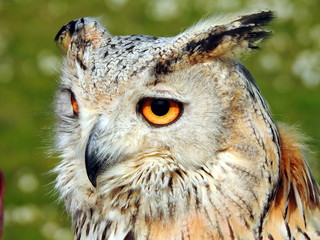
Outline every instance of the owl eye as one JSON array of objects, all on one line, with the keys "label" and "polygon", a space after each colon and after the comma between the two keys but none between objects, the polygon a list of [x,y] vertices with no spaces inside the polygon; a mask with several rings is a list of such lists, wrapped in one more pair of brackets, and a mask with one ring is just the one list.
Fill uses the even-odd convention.
[{"label": "owl eye", "polygon": [[75,93],[71,92],[70,97],[71,104],[73,109],[74,115],[78,115],[79,113],[79,107],[74,94]]},{"label": "owl eye", "polygon": [[173,123],[181,114],[182,109],[182,105],[181,103],[174,100],[164,99],[150,98],[146,98],[141,100],[140,105],[140,112],[149,123],[160,126],[167,125]]}]

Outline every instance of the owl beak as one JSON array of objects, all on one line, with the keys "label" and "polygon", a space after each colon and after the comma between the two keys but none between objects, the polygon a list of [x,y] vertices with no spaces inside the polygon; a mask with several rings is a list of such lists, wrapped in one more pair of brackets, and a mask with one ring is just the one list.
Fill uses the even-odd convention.
[{"label": "owl beak", "polygon": [[85,163],[87,175],[92,185],[95,187],[97,186],[97,176],[103,171],[104,167],[104,163],[103,159],[99,158],[98,152],[97,141],[96,142],[97,135],[94,131],[93,133],[91,133],[87,143],[85,154]]}]

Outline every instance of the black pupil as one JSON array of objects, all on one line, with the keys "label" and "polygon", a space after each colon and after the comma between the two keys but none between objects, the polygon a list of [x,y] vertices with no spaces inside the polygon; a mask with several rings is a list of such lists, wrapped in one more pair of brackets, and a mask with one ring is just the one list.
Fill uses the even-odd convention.
[{"label": "black pupil", "polygon": [[167,114],[170,108],[170,105],[168,101],[166,100],[156,100],[156,99],[152,101],[151,105],[151,109],[154,114],[158,116],[163,116]]}]

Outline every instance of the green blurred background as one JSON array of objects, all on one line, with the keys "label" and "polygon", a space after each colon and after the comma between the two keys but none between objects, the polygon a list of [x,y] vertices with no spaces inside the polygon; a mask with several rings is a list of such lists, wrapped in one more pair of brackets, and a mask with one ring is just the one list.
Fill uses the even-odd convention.
[{"label": "green blurred background", "polygon": [[309,145],[314,153],[309,161],[316,178],[320,182],[320,126],[320,1],[314,0],[196,0],[107,0],[103,1],[91,0],[66,1],[62,0],[0,0],[0,131],[1,135],[0,150],[0,165],[6,178],[5,215],[4,239],[42,239],[59,240],[72,239],[69,220],[53,188],[52,181],[56,177],[48,172],[60,161],[48,154],[52,140],[52,130],[54,122],[53,107],[53,99],[59,76],[60,54],[53,41],[55,35],[63,24],[71,20],[85,16],[98,16],[109,31],[114,34],[144,34],[160,36],[171,36],[177,34],[203,17],[218,13],[233,12],[256,9],[274,9],[278,17],[271,25],[275,35],[263,44],[261,50],[242,60],[256,79],[264,95],[270,104],[275,119],[297,126],[310,138]]}]

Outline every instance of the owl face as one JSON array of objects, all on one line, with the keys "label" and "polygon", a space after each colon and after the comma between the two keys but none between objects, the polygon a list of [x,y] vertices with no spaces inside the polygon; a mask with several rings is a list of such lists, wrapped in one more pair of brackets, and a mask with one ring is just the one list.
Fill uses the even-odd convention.
[{"label": "owl face", "polygon": [[[192,201],[196,206],[199,192],[204,196],[211,194],[215,203],[223,209],[221,189],[225,189],[223,195],[231,198],[239,198],[238,194],[246,192],[243,202],[255,201],[249,207],[253,209],[263,206],[268,196],[267,192],[261,199],[255,196],[251,189],[260,189],[262,185],[271,190],[277,179],[279,156],[277,145],[277,131],[270,117],[265,103],[251,75],[235,58],[238,54],[257,48],[256,44],[269,33],[261,27],[273,18],[271,12],[262,12],[219,22],[215,24],[203,23],[175,37],[163,38],[136,35],[132,36],[112,36],[93,19],[87,18],[73,21],[63,27],[57,35],[56,40],[66,54],[56,102],[58,119],[57,132],[57,147],[62,153],[63,161],[57,168],[58,174],[57,185],[71,212],[81,206],[99,205],[102,211],[109,212],[137,202],[147,207],[142,210],[141,215],[152,217],[165,214],[162,208],[163,203],[182,209]],[[262,169],[268,169],[268,175],[255,170],[257,166]],[[246,174],[239,179],[239,171]],[[156,202],[158,207],[150,208]],[[248,189],[248,182],[253,182]],[[214,187],[208,188],[211,183]]]},{"label": "owl face", "polygon": [[[72,141],[75,153],[79,154],[81,148],[84,157],[90,181],[95,187],[98,174],[121,162],[129,161],[138,155],[153,152],[157,154],[170,154],[176,164],[187,169],[197,168],[207,161],[212,161],[225,131],[222,118],[228,112],[221,102],[221,98],[217,91],[219,78],[231,76],[226,66],[231,64],[218,61],[210,63],[202,63],[197,66],[192,66],[188,69],[167,74],[155,74],[155,63],[144,66],[141,72],[135,75],[123,74],[121,78],[109,76],[108,72],[104,73],[104,77],[96,85],[89,82],[95,77],[89,74],[79,69],[84,78],[73,79],[68,87],[63,87],[58,98],[58,106],[63,106],[62,113],[69,117],[73,124],[77,124],[78,137]],[[220,75],[211,76],[203,69],[211,69]],[[108,71],[107,64],[100,64],[104,67],[95,71],[101,72]],[[81,84],[88,84],[87,88],[81,88]],[[99,86],[104,86],[107,90],[102,90]],[[69,137],[75,137],[73,132]],[[109,85],[113,85],[109,92]],[[144,58],[143,54],[138,58]]]}]

